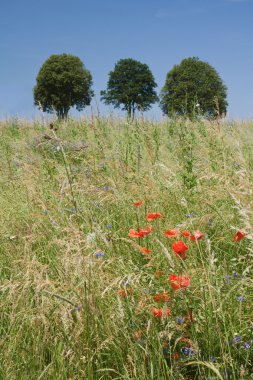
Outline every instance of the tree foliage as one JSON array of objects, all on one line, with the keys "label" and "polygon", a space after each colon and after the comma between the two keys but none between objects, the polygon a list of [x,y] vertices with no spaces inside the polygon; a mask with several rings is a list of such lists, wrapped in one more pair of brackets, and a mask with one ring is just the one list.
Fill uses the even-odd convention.
[{"label": "tree foliage", "polygon": [[178,115],[184,115],[190,117],[194,116],[197,113],[209,118],[213,118],[222,116],[226,114],[227,104],[226,98],[227,96],[227,89],[217,71],[209,64],[200,60],[196,57],[184,59],[179,65],[176,65],[168,72],[165,84],[161,92],[161,107],[164,113],[169,116]]},{"label": "tree foliage", "polygon": [[130,58],[128,59],[121,59],[116,64],[114,70],[109,73],[109,78],[106,91],[101,91],[101,100],[103,100],[105,104],[112,104],[116,108],[121,108],[122,110],[126,110],[129,116],[134,116],[135,110],[145,111],[151,108],[151,104],[155,103],[158,99],[157,95],[154,89],[157,85],[151,72],[147,65]]},{"label": "tree foliage", "polygon": [[59,55],[52,55],[45,61],[40,70],[36,79],[37,83],[34,89],[34,103],[45,112],[52,113],[54,110],[59,118],[66,118],[70,108],[75,106],[78,111],[81,111],[85,106],[89,105],[94,92],[91,90],[92,82],[92,77],[89,71],[84,66],[82,62],[78,57],[68,54],[63,54]]}]

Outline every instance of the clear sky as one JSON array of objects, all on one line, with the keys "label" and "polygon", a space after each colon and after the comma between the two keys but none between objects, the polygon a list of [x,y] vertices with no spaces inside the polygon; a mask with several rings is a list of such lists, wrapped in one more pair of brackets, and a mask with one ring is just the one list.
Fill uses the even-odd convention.
[{"label": "clear sky", "polygon": [[[79,56],[93,76],[93,88],[99,101],[100,91],[106,88],[109,71],[113,69],[116,62],[122,58],[133,58],[149,65],[157,83],[159,93],[165,81],[166,73],[184,58],[196,56],[214,66],[228,87],[229,116],[233,118],[253,118],[253,0],[0,0],[0,119],[9,116],[23,116],[31,118],[38,113],[33,105],[33,90],[36,76],[43,62],[52,54],[70,53]],[[153,117],[159,118],[162,114],[158,106],[154,106],[148,114]],[[104,115],[113,109],[99,102],[100,110]]]}]

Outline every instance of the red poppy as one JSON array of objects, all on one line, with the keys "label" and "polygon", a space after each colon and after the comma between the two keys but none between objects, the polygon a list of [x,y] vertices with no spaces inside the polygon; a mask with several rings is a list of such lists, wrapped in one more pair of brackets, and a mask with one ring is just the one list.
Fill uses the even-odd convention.
[{"label": "red poppy", "polygon": [[145,247],[140,247],[140,252],[144,254],[148,254],[152,252],[152,250],[150,250]]},{"label": "red poppy", "polygon": [[142,201],[137,201],[133,203],[135,204],[133,205],[137,206],[141,206],[142,205]]},{"label": "red poppy", "polygon": [[234,235],[233,240],[234,241],[236,241],[237,242],[244,238],[246,234],[241,230],[240,230]]},{"label": "red poppy", "polygon": [[188,312],[185,317],[185,321],[192,322],[196,321],[195,320],[195,317],[193,312],[191,311],[192,312]]},{"label": "red poppy", "polygon": [[161,214],[159,213],[151,213],[147,215],[146,219],[149,221],[152,221],[150,220],[161,218]]},{"label": "red poppy", "polygon": [[146,236],[149,235],[152,230],[152,227],[150,226],[146,226],[146,228],[145,229],[141,229],[138,231],[144,235],[142,236]]},{"label": "red poppy", "polygon": [[151,232],[152,228],[149,226],[148,226],[144,229],[139,229],[139,231],[133,230],[135,229],[130,229],[128,236],[134,238],[142,237],[146,236]]},{"label": "red poppy", "polygon": [[132,294],[133,290],[132,292],[132,289],[126,289],[128,290],[122,289],[120,289],[116,292],[123,298],[125,298],[131,294]]},{"label": "red poppy", "polygon": [[188,246],[182,241],[177,241],[173,243],[172,248],[175,253],[183,259],[186,259],[186,255],[185,251],[189,250],[188,249]]},{"label": "red poppy", "polygon": [[162,292],[164,293],[156,294],[154,296],[154,300],[157,302],[167,302],[171,299],[170,298],[167,292]]},{"label": "red poppy", "polygon": [[191,234],[189,230],[184,230],[183,232],[182,230],[182,235],[187,238],[191,237]]},{"label": "red poppy", "polygon": [[182,241],[177,241],[172,244],[172,248],[175,253],[181,253],[186,251],[187,249],[188,251],[188,246]]},{"label": "red poppy", "polygon": [[176,237],[180,235],[180,232],[176,229],[170,229],[166,231],[165,234],[166,236],[171,237]]},{"label": "red poppy", "polygon": [[136,330],[138,331],[134,331],[134,338],[137,340],[141,338],[141,330]]},{"label": "red poppy", "polygon": [[188,276],[184,275],[180,275],[178,276],[174,274],[172,274],[168,279],[169,283],[170,283],[174,290],[178,290],[178,289],[186,287],[190,285],[190,278]]},{"label": "red poppy", "polygon": [[127,292],[123,289],[119,289],[117,292],[122,298],[126,298],[127,296]]},{"label": "red poppy", "polygon": [[200,232],[202,231],[196,230],[192,236],[191,234],[191,239],[195,241],[200,240],[203,236],[204,235]]},{"label": "red poppy", "polygon": [[169,309],[168,308],[164,314],[163,309],[158,308],[154,308],[153,307],[152,312],[155,317],[159,317],[160,319],[163,315],[166,316],[170,316],[171,314],[171,310]]},{"label": "red poppy", "polygon": [[128,236],[133,238],[144,237],[144,236],[143,232],[137,231],[133,229],[130,229]]},{"label": "red poppy", "polygon": [[176,352],[172,354],[171,357],[173,360],[178,360],[180,358],[180,354],[177,352]]}]

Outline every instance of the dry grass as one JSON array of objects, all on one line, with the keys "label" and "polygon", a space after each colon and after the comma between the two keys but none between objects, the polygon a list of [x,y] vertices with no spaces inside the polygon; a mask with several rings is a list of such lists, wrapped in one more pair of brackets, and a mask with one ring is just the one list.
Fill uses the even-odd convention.
[{"label": "dry grass", "polygon": [[[253,358],[252,257],[253,253],[252,160],[253,123],[222,123],[192,122],[181,120],[156,123],[138,120],[134,122],[110,118],[106,119],[67,121],[55,133],[46,125],[19,120],[8,120],[0,124],[1,141],[0,154],[1,185],[0,230],[1,235],[0,258],[1,277],[0,294],[1,319],[0,326],[0,379],[208,379],[252,379]],[[171,249],[171,240],[164,236],[164,230],[178,226],[182,229],[201,230],[205,236],[198,244],[190,243],[187,261],[179,261]],[[128,236],[129,228],[146,227],[145,215],[149,212],[161,212],[163,217],[153,222],[154,230],[144,241],[133,241]],[[170,293],[171,317],[160,320],[152,316],[152,307],[157,306],[152,295],[164,290]],[[183,291],[173,292],[167,280],[171,273],[187,273],[191,278],[191,287]],[[194,312],[195,321],[179,324],[176,317]],[[233,235],[239,229],[245,230],[247,237],[238,243],[233,242]],[[139,253],[139,245],[148,247],[154,251],[148,257]],[[184,355],[184,347],[193,348],[194,356]],[[129,295],[124,299],[116,292],[121,288]],[[135,208],[133,201],[143,199],[143,206]],[[237,336],[241,337],[240,343],[228,343]],[[157,270],[165,272],[161,278],[155,274]],[[97,257],[97,252],[103,252],[105,256]],[[238,296],[244,297],[245,301],[238,301]]]}]

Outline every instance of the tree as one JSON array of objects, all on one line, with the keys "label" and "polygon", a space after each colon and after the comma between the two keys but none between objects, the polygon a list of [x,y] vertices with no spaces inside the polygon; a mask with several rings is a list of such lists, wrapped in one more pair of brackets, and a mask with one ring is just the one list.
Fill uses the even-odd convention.
[{"label": "tree", "polygon": [[112,104],[116,108],[122,107],[122,110],[126,110],[129,117],[134,116],[136,110],[145,111],[151,108],[151,104],[155,103],[158,99],[157,95],[154,89],[157,85],[151,72],[147,65],[130,58],[128,59],[122,59],[117,62],[114,68],[114,70],[109,73],[109,78],[106,91],[101,91],[101,100],[103,100],[105,104]]},{"label": "tree", "polygon": [[215,118],[225,115],[228,104],[226,100],[227,94],[227,89],[217,71],[210,65],[206,62],[201,61],[196,57],[184,59],[179,65],[176,65],[168,72],[165,84],[160,94],[161,100],[160,104],[163,112],[169,116],[178,115],[183,115],[191,117],[197,114],[200,114],[208,118]]},{"label": "tree", "polygon": [[62,119],[67,117],[69,109],[75,106],[78,111],[81,111],[85,106],[89,105],[94,92],[91,90],[92,82],[92,77],[89,71],[84,66],[82,62],[78,57],[68,54],[61,54],[59,55],[52,55],[45,61],[40,70],[36,79],[37,83],[34,89],[34,103],[45,112],[51,113],[55,111],[58,117]]}]

